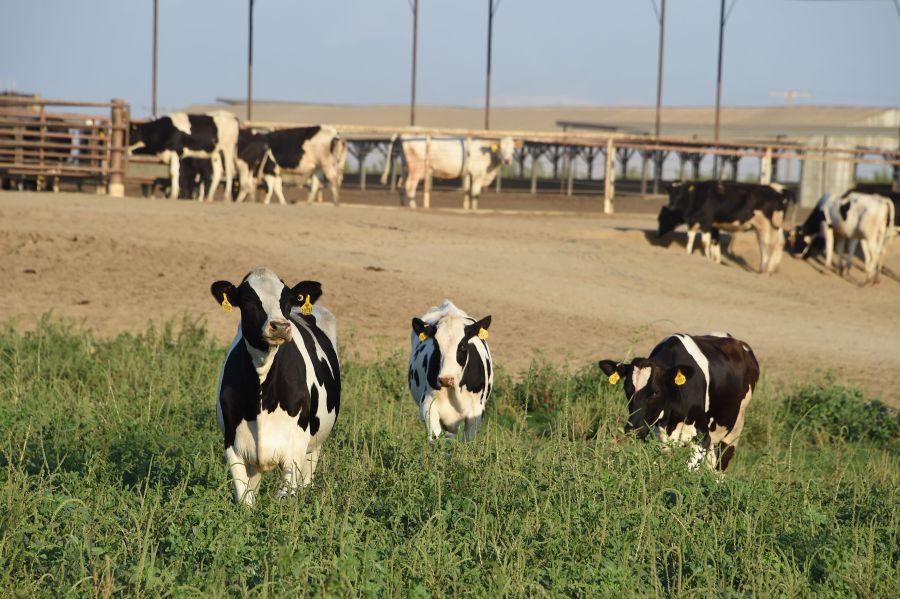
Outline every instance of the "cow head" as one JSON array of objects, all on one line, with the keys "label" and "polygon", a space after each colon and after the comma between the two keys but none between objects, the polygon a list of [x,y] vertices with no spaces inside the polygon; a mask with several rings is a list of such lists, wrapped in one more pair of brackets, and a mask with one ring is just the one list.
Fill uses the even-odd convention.
[{"label": "cow head", "polygon": [[436,383],[440,387],[459,389],[463,377],[463,373],[470,359],[475,359],[479,352],[472,344],[484,337],[491,324],[491,315],[486,316],[480,320],[470,323],[469,319],[456,315],[447,315],[433,325],[418,318],[412,318],[412,332],[424,341],[430,339],[435,345],[435,351],[439,352],[440,364]]},{"label": "cow head", "polygon": [[660,210],[658,217],[658,236],[661,237],[670,233],[679,225],[684,223],[684,217],[682,212],[678,209],[667,206],[663,206]]},{"label": "cow head", "polygon": [[641,439],[646,438],[652,426],[663,418],[667,405],[677,401],[679,396],[677,388],[686,383],[694,374],[693,367],[686,365],[666,367],[645,358],[634,358],[630,364],[624,364],[602,359],[598,364],[602,372],[610,377],[610,382],[616,384],[621,378],[628,402],[629,417],[624,427],[624,433],[633,432]]},{"label": "cow head", "polygon": [[133,121],[129,125],[129,151],[135,151],[145,146],[146,145],[143,139],[142,132],[142,125]]},{"label": "cow head", "polygon": [[246,343],[262,352],[291,341],[293,328],[289,318],[293,308],[307,306],[311,307],[322,294],[321,284],[314,281],[303,281],[290,288],[273,272],[265,268],[258,268],[247,274],[238,286],[223,280],[214,282],[211,286],[211,291],[217,302],[229,312],[233,306],[241,310],[241,331]]},{"label": "cow head", "polygon": [[504,165],[512,164],[513,160],[514,160],[515,142],[511,137],[503,137],[496,143],[491,143],[491,153],[495,160]]}]

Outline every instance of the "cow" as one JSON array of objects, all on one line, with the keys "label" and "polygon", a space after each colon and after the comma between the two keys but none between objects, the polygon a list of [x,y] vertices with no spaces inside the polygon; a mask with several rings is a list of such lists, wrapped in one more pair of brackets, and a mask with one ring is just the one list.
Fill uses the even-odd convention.
[{"label": "cow", "polygon": [[147,123],[132,123],[130,127],[130,151],[137,154],[155,155],[169,166],[170,183],[170,199],[178,199],[180,191],[180,170],[181,160],[186,157],[208,158],[212,165],[212,179],[206,195],[206,201],[212,201],[224,168],[226,200],[230,200],[234,173],[239,124],[237,117],[226,111],[219,110],[204,114],[189,114],[182,112],[174,112]]},{"label": "cow", "polygon": [[[842,276],[850,271],[857,243],[862,246],[867,285],[878,283],[886,249],[894,235],[895,207],[891,199],[875,194],[867,194],[850,191],[843,196],[824,194],[802,225],[796,228],[791,237],[792,250],[805,259],[817,238],[824,239],[826,267],[832,268],[835,245],[839,257],[838,271]],[[846,245],[846,268],[841,255]]]},{"label": "cow", "polygon": [[485,405],[493,390],[493,364],[487,341],[491,319],[489,315],[477,321],[455,306],[448,298],[441,305],[430,309],[420,318],[412,318],[411,348],[408,376],[409,390],[418,408],[421,421],[425,423],[430,441],[442,436],[455,437],[461,424],[465,424],[463,439],[469,441],[474,439],[480,426]]},{"label": "cow", "polygon": [[[242,202],[256,187],[258,178],[263,177],[268,189],[265,201],[268,205],[273,193],[278,196],[280,204],[286,204],[282,187],[282,174],[293,174],[303,178],[312,177],[319,168],[330,183],[334,206],[339,204],[339,190],[343,176],[343,161],[346,155],[346,141],[342,139],[335,128],[325,125],[277,130],[266,133],[243,133],[242,149],[238,152],[238,170],[240,182],[240,191],[237,201]],[[314,188],[307,198],[311,202],[316,193]]]},{"label": "cow", "polygon": [[462,178],[464,194],[463,209],[478,209],[478,201],[482,188],[490,185],[500,171],[501,167],[512,163],[516,144],[511,137],[503,137],[498,140],[476,139],[457,137],[433,137],[431,141],[430,156],[426,157],[427,140],[423,135],[393,135],[389,143],[384,171],[381,180],[382,184],[386,184],[392,167],[394,147],[398,140],[405,169],[404,189],[407,205],[412,208],[416,207],[415,193],[419,182],[426,177],[426,164],[431,176],[440,179]]},{"label": "cow", "polygon": [[[749,345],[725,333],[712,333],[698,336],[675,334],[664,339],[653,349],[648,358],[635,358],[627,364],[610,360],[598,361],[599,367],[613,385],[622,379],[630,415],[624,427],[625,433],[634,432],[641,440],[647,437],[651,427],[655,427],[658,439],[664,444],[691,445],[693,449],[689,467],[694,470],[704,461],[707,466],[725,471],[735,452],[737,442],[744,426],[747,408],[759,379],[760,371],[755,355]],[[694,441],[699,434],[699,445]]]},{"label": "cow", "polygon": [[783,223],[788,204],[794,201],[794,193],[777,184],[763,185],[744,183],[705,181],[696,181],[687,183],[676,182],[669,187],[669,204],[661,209],[658,218],[658,235],[662,237],[672,231],[680,224],[686,224],[689,230],[687,248],[688,254],[692,253],[694,236],[701,231],[705,254],[721,264],[721,247],[718,242],[719,230],[736,231],[755,230],[760,248],[760,273],[773,274],[781,261],[784,244]]},{"label": "cow", "polygon": [[262,473],[281,466],[283,484],[277,494],[280,499],[294,494],[299,487],[310,484],[316,469],[322,445],[332,430],[340,408],[341,382],[335,318],[327,309],[314,305],[322,293],[321,285],[314,281],[303,281],[289,288],[271,269],[257,268],[248,273],[237,286],[226,280],[215,281],[211,286],[211,294],[225,310],[240,309],[240,321],[220,374],[216,395],[217,421],[224,438],[224,452],[233,483],[234,499],[237,503],[254,504]]}]

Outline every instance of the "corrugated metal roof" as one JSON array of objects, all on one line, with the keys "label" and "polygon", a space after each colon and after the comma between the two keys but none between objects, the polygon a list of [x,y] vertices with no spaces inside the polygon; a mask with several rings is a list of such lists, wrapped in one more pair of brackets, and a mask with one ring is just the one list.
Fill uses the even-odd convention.
[{"label": "corrugated metal roof", "polygon": [[[900,126],[900,110],[893,108],[801,105],[797,106],[725,107],[721,108],[721,138],[726,139],[771,138],[800,139],[823,135],[857,137],[881,137],[896,140]],[[634,107],[538,106],[534,107],[495,107],[491,112],[492,128],[503,130],[558,131],[560,122],[575,122],[600,125],[632,132],[653,132],[655,108],[651,106]],[[406,126],[409,122],[409,105],[341,105],[256,101],[253,106],[253,120],[305,123],[330,123],[379,126]],[[713,133],[714,109],[710,107],[668,107],[661,110],[661,135],[668,136],[711,138]],[[469,129],[481,128],[483,124],[482,108],[420,105],[416,107],[417,125],[427,127],[445,127]],[[244,102],[235,100],[223,100],[221,105],[194,105],[185,110],[196,112],[225,108],[243,118],[246,113]]]}]

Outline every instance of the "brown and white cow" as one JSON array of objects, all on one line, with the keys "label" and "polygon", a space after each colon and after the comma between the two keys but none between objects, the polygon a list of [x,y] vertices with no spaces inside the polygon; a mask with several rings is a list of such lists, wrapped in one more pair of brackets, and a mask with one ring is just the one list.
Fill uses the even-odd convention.
[{"label": "brown and white cow", "polygon": [[404,192],[408,207],[416,207],[415,193],[419,182],[426,177],[426,165],[432,177],[440,179],[462,179],[464,192],[463,209],[477,209],[481,189],[492,184],[503,165],[512,164],[515,147],[514,139],[505,136],[497,140],[458,137],[432,137],[430,155],[426,158],[427,141],[424,135],[394,135],[389,144],[385,168],[381,181],[384,185],[389,177],[393,161],[394,144],[399,142],[405,170]]}]

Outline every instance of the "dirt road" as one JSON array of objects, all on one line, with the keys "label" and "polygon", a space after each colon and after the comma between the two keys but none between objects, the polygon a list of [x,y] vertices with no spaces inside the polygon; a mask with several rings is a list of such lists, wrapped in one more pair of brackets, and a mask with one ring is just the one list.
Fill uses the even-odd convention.
[{"label": "dirt road", "polygon": [[[567,362],[576,367],[599,358],[624,358],[631,350],[645,356],[657,340],[670,332],[728,331],[752,344],[770,380],[788,382],[818,369],[832,369],[895,402],[900,395],[900,281],[900,241],[891,247],[887,261],[889,276],[876,288],[862,288],[815,265],[786,257],[778,274],[768,278],[749,271],[758,261],[754,235],[739,234],[725,265],[716,266],[697,254],[689,258],[678,240],[667,247],[653,244],[653,210],[638,210],[608,218],[597,213],[521,214],[478,213],[346,205],[234,205],[67,194],[0,192],[0,275],[0,321],[12,318],[22,327],[34,326],[36,317],[48,310],[83,321],[101,334],[144,330],[148,324],[189,314],[207,317],[210,329],[224,342],[232,336],[237,317],[218,308],[208,290],[217,278],[238,281],[253,266],[268,265],[290,283],[303,278],[320,279],[326,292],[321,302],[338,314],[345,355],[367,358],[408,347],[409,319],[448,297],[474,316],[494,315],[491,340],[496,361],[514,370],[525,367],[538,351],[556,363]],[[863,274],[857,268],[852,277],[860,283]]]}]

